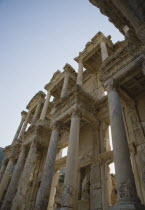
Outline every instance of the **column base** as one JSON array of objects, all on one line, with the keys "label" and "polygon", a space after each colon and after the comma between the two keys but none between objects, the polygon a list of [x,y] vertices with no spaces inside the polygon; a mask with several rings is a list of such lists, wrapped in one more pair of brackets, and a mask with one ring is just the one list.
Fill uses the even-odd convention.
[{"label": "column base", "polygon": [[133,204],[127,203],[129,204],[125,203],[127,204],[118,204],[109,208],[109,210],[145,210],[145,206],[142,206],[144,205],[133,203],[135,204],[131,203]]}]

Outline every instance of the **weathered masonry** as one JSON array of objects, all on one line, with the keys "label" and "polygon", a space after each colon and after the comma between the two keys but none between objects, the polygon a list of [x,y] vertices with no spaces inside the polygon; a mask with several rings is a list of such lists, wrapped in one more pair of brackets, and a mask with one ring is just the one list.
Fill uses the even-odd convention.
[{"label": "weathered masonry", "polygon": [[[48,94],[40,91],[33,97],[26,107],[27,111],[22,111],[19,125],[11,145],[5,148],[5,157],[0,172],[0,205],[2,210],[72,210],[145,210],[145,51],[144,40],[140,37],[136,28],[132,26],[129,18],[120,12],[120,20],[114,9],[110,14],[110,7],[115,8],[115,4],[111,3],[105,8],[105,2],[116,2],[109,0],[110,1],[89,0],[95,5],[100,8],[101,12],[109,17],[113,14],[111,21],[115,24],[115,20],[120,21],[117,26],[126,37],[124,41],[113,44],[110,36],[106,37],[100,31],[86,44],[85,49],[74,59],[78,64],[78,69],[76,72],[71,65],[67,64],[64,66],[63,71],[56,71],[53,76],[50,82],[44,87]],[[109,164],[115,163],[115,175],[110,174]],[[113,150],[111,149],[110,140],[110,126],[112,136]],[[68,148],[67,155],[63,156],[63,152],[64,148]],[[130,39],[129,34],[130,30],[132,35]],[[133,36],[136,42],[131,41]],[[125,19],[127,24],[124,24]]]}]

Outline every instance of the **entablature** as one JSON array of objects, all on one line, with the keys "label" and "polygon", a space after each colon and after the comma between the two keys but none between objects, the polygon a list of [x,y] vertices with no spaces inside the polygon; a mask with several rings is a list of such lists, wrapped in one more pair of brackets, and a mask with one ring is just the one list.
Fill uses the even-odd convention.
[{"label": "entablature", "polygon": [[100,44],[102,41],[106,43],[107,49],[109,54],[112,54],[113,48],[113,44],[111,40],[111,36],[105,37],[103,33],[102,32],[98,32],[91,40],[91,41],[87,43],[85,48],[81,53],[80,51],[79,56],[74,59],[75,61],[79,62],[79,60],[82,60],[83,64],[84,67],[92,73],[98,73],[99,67],[100,67],[102,63],[102,59],[100,47]]},{"label": "entablature", "polygon": [[63,82],[66,76],[70,76],[69,77],[68,89],[70,89],[74,86],[76,82],[77,74],[74,69],[70,64],[66,63],[64,67],[63,66],[64,71],[62,72],[58,70],[59,71],[55,72],[51,80],[48,84],[46,84],[44,88],[52,93],[50,94],[56,98],[60,98],[62,88],[63,84]]},{"label": "entablature", "polygon": [[95,121],[95,109],[94,107],[95,101],[92,96],[84,91],[80,86],[76,86],[66,97],[58,100],[54,106],[55,106],[55,110],[56,110],[52,118],[56,120],[56,121],[60,121],[64,122],[69,120],[67,119],[70,119],[71,113],[76,109],[80,110],[81,114],[82,114],[82,118],[86,118],[85,117],[90,121],[90,120]]},{"label": "entablature", "polygon": [[130,98],[134,99],[145,92],[145,76],[143,72],[143,64],[145,60],[145,47],[130,46],[126,40],[121,48],[120,48],[112,55],[105,60],[100,69],[100,79],[103,83],[106,88],[109,83],[110,83],[113,78],[118,88],[118,90],[124,91]]},{"label": "entablature", "polygon": [[46,123],[46,121],[42,122],[40,120],[37,124],[36,122],[36,125],[30,126],[26,132],[24,134],[23,143],[27,144],[28,143],[32,141],[34,139],[38,139],[38,141],[42,144],[47,146],[48,145],[51,131],[50,125],[50,121],[48,119]]},{"label": "entablature", "polygon": [[29,111],[31,109],[32,110],[39,102],[41,100],[44,98],[45,98],[46,94],[42,91],[39,91],[30,101],[26,107]]}]

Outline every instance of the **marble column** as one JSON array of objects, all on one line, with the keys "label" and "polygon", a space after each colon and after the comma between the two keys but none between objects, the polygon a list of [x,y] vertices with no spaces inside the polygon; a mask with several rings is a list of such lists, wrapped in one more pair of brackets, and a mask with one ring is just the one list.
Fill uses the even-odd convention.
[{"label": "marble column", "polygon": [[25,114],[27,113],[23,111],[21,114],[21,120],[15,135],[13,140],[12,143],[12,144],[17,140],[23,125],[24,121],[25,121],[25,117],[24,112]]},{"label": "marble column", "polygon": [[31,125],[34,125],[38,119],[40,113],[42,102],[42,100],[40,100],[36,107],[36,109],[34,115],[32,119]]},{"label": "marble column", "polygon": [[113,79],[107,87],[108,97],[109,111],[111,128],[112,136],[113,149],[115,166],[116,174],[116,180],[118,196],[118,201],[117,205],[112,207],[111,209],[116,210],[126,209],[135,210],[145,209],[145,207],[141,206],[140,201],[140,200],[137,195],[135,183],[131,163],[129,149],[126,134],[123,118],[121,106],[118,94],[115,86],[115,82]]},{"label": "marble column", "polygon": [[107,47],[105,42],[103,39],[100,43],[101,50],[102,62],[103,62],[107,59],[108,55]]},{"label": "marble column", "polygon": [[25,149],[26,151],[25,147],[22,147],[21,150],[18,160],[13,173],[10,183],[8,187],[8,189],[5,196],[1,209],[1,210],[10,209],[11,209],[11,207],[12,201],[15,195],[16,191],[20,176],[24,166],[25,160]]},{"label": "marble column", "polygon": [[3,160],[3,161],[0,171],[0,183],[2,179],[6,169],[7,165],[7,160]]},{"label": "marble column", "polygon": [[79,61],[79,65],[77,79],[77,85],[82,86],[83,82],[83,62],[81,58]]},{"label": "marble column", "polygon": [[61,98],[65,97],[68,89],[69,75],[70,74],[66,74],[64,78],[63,86],[62,89],[60,98]]},{"label": "marble column", "polygon": [[22,138],[26,130],[28,123],[29,120],[31,115],[31,109],[29,110],[24,123],[20,133],[20,138]]},{"label": "marble column", "polygon": [[40,118],[40,120],[44,120],[47,112],[48,107],[50,100],[51,94],[49,90],[48,89],[46,99],[44,104]]},{"label": "marble column", "polygon": [[46,210],[47,208],[50,195],[52,181],[54,169],[54,166],[57,152],[57,148],[59,136],[59,127],[57,123],[53,126],[53,127],[52,131],[49,145],[47,155],[43,172],[41,180],[41,182],[37,195],[36,199],[35,210],[39,210],[41,209]]},{"label": "marble column", "polygon": [[79,142],[80,124],[80,117],[78,112],[76,110],[72,115],[71,120],[71,124],[69,137],[69,141],[67,157],[65,173],[64,186],[64,191],[62,197],[62,205],[61,210],[73,209],[75,208],[74,204],[75,196],[77,189],[77,178],[78,160],[78,156]]},{"label": "marble column", "polygon": [[54,210],[54,201],[56,193],[56,189],[58,184],[59,179],[59,175],[60,171],[57,171],[56,173],[55,171],[52,182],[51,191],[50,195],[49,202],[47,209],[48,210]]},{"label": "marble column", "polygon": [[4,174],[0,184],[0,200],[2,200],[3,194],[5,190],[6,190],[12,175],[14,166],[14,160],[15,159],[11,158],[10,159],[7,166]]},{"label": "marble column", "polygon": [[25,204],[25,199],[28,187],[29,181],[30,176],[34,165],[35,163],[35,159],[37,151],[37,144],[33,141],[30,147],[30,149],[25,163],[21,177],[21,181],[19,183],[17,191],[14,199],[13,200],[12,206],[12,210],[20,209],[24,209],[23,208]]}]

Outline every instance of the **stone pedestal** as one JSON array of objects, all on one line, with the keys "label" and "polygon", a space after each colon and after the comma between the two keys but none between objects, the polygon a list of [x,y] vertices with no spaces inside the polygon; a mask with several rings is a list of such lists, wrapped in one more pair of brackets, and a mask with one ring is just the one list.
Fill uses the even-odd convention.
[{"label": "stone pedestal", "polygon": [[69,75],[67,73],[65,76],[63,85],[60,98],[61,98],[65,97],[67,92],[69,79]]},{"label": "stone pedestal", "polygon": [[79,202],[78,200],[78,210],[90,210],[90,208],[89,201],[80,200]]},{"label": "stone pedestal", "polygon": [[[111,128],[112,134],[113,149],[115,166],[116,174],[116,180],[118,196],[118,205],[113,207],[114,210],[120,209],[124,210],[135,209],[145,209],[145,207],[141,206],[139,197],[137,195],[135,183],[131,163],[130,156],[127,139],[125,129],[120,102],[118,94],[115,88],[115,82],[116,81],[112,80],[107,89],[108,93],[108,97],[109,109]],[[139,207],[134,207],[137,206]]]},{"label": "stone pedestal", "polygon": [[55,159],[56,159],[57,147],[59,136],[59,128],[57,124],[55,125],[54,126],[52,132],[48,149],[48,151],[47,155],[43,172],[41,182],[40,187],[38,191],[36,199],[35,210],[39,210],[41,209],[46,210],[47,208],[50,195],[52,181],[54,169]]},{"label": "stone pedestal", "polygon": [[12,201],[15,195],[16,191],[20,176],[22,172],[24,166],[25,158],[25,147],[22,147],[18,160],[13,173],[12,178],[11,180],[6,194],[2,205],[1,210],[10,209],[11,209],[11,207]]},{"label": "stone pedestal", "polygon": [[12,175],[14,164],[14,160],[11,158],[9,161],[6,169],[0,184],[0,200],[2,200],[3,194],[6,189],[7,189],[7,187]]},{"label": "stone pedestal", "polygon": [[31,125],[34,125],[38,119],[40,112],[42,103],[42,99],[37,105],[34,115],[32,121]]},{"label": "stone pedestal", "polygon": [[62,206],[61,210],[65,209],[69,209],[69,208],[73,209],[74,208],[75,202],[74,200],[77,187],[77,178],[78,160],[78,156],[79,142],[80,124],[80,117],[78,112],[77,111],[72,114],[70,131],[69,140],[68,150],[67,157],[65,173],[64,188],[64,190],[62,198]]},{"label": "stone pedestal", "polygon": [[50,100],[51,94],[49,90],[47,93],[47,94],[45,102],[43,107],[42,112],[40,116],[40,120],[44,120],[47,112],[48,107]]},{"label": "stone pedestal", "polygon": [[37,150],[37,146],[35,142],[32,142],[26,161],[21,177],[21,183],[20,181],[18,187],[17,192],[13,201],[12,208],[12,210],[21,209],[23,209],[25,204],[25,198],[29,182],[29,180],[31,173],[33,167],[35,163],[35,159]]},{"label": "stone pedestal", "polygon": [[145,210],[145,207],[143,205],[135,203],[134,204],[130,204],[128,203],[127,205],[127,202],[124,206],[124,204],[120,205],[122,204],[118,205],[116,205],[109,208],[109,210]]},{"label": "stone pedestal", "polygon": [[79,65],[77,79],[77,85],[82,86],[83,82],[83,61],[81,60],[79,60]]}]

